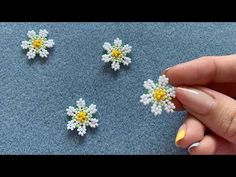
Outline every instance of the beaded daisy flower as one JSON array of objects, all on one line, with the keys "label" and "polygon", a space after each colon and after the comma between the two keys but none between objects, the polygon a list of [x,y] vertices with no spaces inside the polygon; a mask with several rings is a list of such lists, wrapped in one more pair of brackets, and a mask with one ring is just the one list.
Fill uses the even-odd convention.
[{"label": "beaded daisy flower", "polygon": [[111,67],[116,71],[120,69],[120,64],[122,63],[124,65],[128,66],[131,62],[131,58],[127,57],[127,54],[131,52],[132,47],[127,44],[123,46],[122,45],[122,40],[121,40],[118,38],[114,40],[114,44],[112,46],[109,42],[105,42],[103,46],[103,47],[107,52],[107,54],[102,55],[102,61],[107,62],[112,62]]},{"label": "beaded daisy flower", "polygon": [[39,30],[39,34],[36,34],[36,32],[34,30],[28,31],[27,35],[29,38],[29,40],[27,41],[22,41],[21,47],[24,49],[28,49],[27,55],[28,59],[34,59],[36,55],[36,54],[40,54],[38,55],[43,58],[48,56],[49,52],[45,49],[50,48],[52,48],[54,45],[54,41],[51,39],[47,39],[48,31],[44,29],[45,30]]},{"label": "beaded daisy flower", "polygon": [[144,86],[148,93],[147,94],[143,94],[140,98],[140,102],[144,104],[145,105],[152,104],[151,108],[151,112],[154,113],[155,116],[160,115],[161,115],[163,109],[168,113],[173,112],[175,108],[175,106],[171,101],[175,96],[175,88],[169,85],[169,79],[164,75],[161,76],[160,75],[157,83],[155,83],[149,79],[146,82],[145,80],[143,86]]},{"label": "beaded daisy flower", "polygon": [[87,130],[86,127],[96,128],[98,125],[98,120],[92,116],[97,112],[96,105],[92,104],[88,107],[86,107],[85,101],[81,98],[75,103],[77,103],[77,107],[75,108],[71,106],[70,105],[68,109],[66,109],[67,113],[71,120],[68,121],[67,128],[68,130],[72,130],[77,129],[78,133],[80,136],[84,136],[85,135]]}]

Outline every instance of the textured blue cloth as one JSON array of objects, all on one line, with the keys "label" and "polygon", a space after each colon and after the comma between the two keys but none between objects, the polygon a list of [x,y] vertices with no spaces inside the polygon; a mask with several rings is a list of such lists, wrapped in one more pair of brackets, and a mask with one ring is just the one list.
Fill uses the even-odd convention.
[{"label": "textured blue cloth", "polygon": [[[175,148],[174,141],[176,132],[183,120],[185,112],[178,112],[171,114],[164,113],[158,117],[154,117],[149,106],[144,106],[139,102],[140,96],[144,93],[143,82],[148,79],[157,80],[162,71],[167,67],[205,55],[225,55],[235,53],[236,49],[236,23],[230,23],[0,23],[0,106],[0,154],[7,154],[187,154],[185,150]],[[100,122],[100,126],[96,129],[89,129],[85,137],[79,137],[76,131],[72,132],[66,130],[67,119],[66,112],[67,106],[76,106],[76,99],[83,97],[88,105],[92,103],[97,105],[98,112],[96,116]],[[21,41],[27,39],[27,30],[37,30],[46,28],[49,32],[49,38],[54,39],[55,45],[50,54],[48,59],[37,58],[29,61],[26,56],[26,52],[20,48]],[[118,37],[133,47],[131,52],[132,64],[128,67],[122,67],[120,71],[115,72],[110,68],[110,64],[105,64],[101,61],[101,57],[104,52],[102,46],[104,42],[111,42]]]}]

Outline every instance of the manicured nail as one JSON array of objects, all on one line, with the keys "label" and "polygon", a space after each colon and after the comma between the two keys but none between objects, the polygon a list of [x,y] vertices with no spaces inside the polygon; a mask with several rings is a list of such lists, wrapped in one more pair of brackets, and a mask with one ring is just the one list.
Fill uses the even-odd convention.
[{"label": "manicured nail", "polygon": [[166,75],[167,71],[172,67],[169,67],[165,69],[162,73],[162,74]]},{"label": "manicured nail", "polygon": [[186,126],[184,123],[179,129],[177,135],[176,136],[175,143],[178,148],[178,142],[184,138],[186,134]]},{"label": "manicured nail", "polygon": [[190,147],[189,145],[188,151],[191,155],[191,149],[199,146],[200,144],[198,141],[197,143],[193,143]]},{"label": "manicured nail", "polygon": [[179,101],[183,104],[185,108],[189,109],[189,110],[199,114],[207,114],[211,109],[215,101],[212,97],[204,92],[194,88],[189,88],[177,87],[176,91],[176,95]]}]

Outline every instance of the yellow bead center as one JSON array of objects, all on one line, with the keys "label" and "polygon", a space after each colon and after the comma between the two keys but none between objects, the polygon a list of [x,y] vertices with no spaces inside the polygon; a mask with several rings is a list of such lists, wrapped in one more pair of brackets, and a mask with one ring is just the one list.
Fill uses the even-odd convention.
[{"label": "yellow bead center", "polygon": [[45,42],[41,39],[35,39],[32,43],[33,47],[36,49],[37,49],[41,48],[44,43]]},{"label": "yellow bead center", "polygon": [[87,113],[82,111],[80,113],[79,111],[76,115],[76,120],[81,123],[83,123],[88,120]]},{"label": "yellow bead center", "polygon": [[153,98],[154,96],[155,100],[160,101],[165,100],[167,96],[167,94],[162,88],[158,88],[156,89],[155,89],[153,93]]},{"label": "yellow bead center", "polygon": [[114,49],[114,51],[113,49],[111,53],[112,57],[113,57],[117,59],[121,58],[122,56],[122,52],[118,49]]}]

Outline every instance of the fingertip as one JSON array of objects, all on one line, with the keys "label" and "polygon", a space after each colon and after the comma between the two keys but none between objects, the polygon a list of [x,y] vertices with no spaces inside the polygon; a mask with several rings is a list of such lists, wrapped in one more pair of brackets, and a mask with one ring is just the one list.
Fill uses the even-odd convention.
[{"label": "fingertip", "polygon": [[[188,114],[186,117],[186,119],[183,124],[185,129],[184,128],[185,132],[184,137],[183,137],[180,139],[179,137],[177,143],[176,141],[176,145],[177,147],[186,148],[190,146],[190,145],[196,142],[198,142],[202,140],[204,136],[205,130],[205,126],[199,121],[191,115]],[[176,137],[181,136],[179,135],[178,135],[180,130],[184,127],[180,126],[182,127],[178,132]]]},{"label": "fingertip", "polygon": [[190,155],[191,154],[191,150],[194,148],[199,146],[200,144],[200,142],[195,142],[197,143],[194,143],[188,147],[188,151]]},{"label": "fingertip", "polygon": [[[172,71],[170,74],[170,70],[171,71],[173,67],[169,67],[165,69],[162,73],[163,74],[169,79],[169,83],[174,86],[175,86],[175,81],[173,80],[175,80],[172,76]],[[178,65],[174,66],[175,67]]]},{"label": "fingertip", "polygon": [[172,67],[169,67],[165,69],[162,73],[162,74],[167,76],[167,74],[168,70]]},{"label": "fingertip", "polygon": [[183,64],[178,64],[172,67],[170,67],[164,70],[163,72],[169,80],[169,82],[170,84],[175,86],[179,86],[179,84],[181,84],[183,80],[182,79],[182,74],[181,70],[182,72],[184,68],[182,67],[185,66],[185,63],[181,63]]},{"label": "fingertip", "polygon": [[194,144],[196,145],[191,145],[188,149],[188,150],[191,156],[192,155],[212,155],[216,153],[216,147],[217,147],[215,139],[210,136],[206,135],[200,142],[196,143]]},{"label": "fingertip", "polygon": [[175,140],[175,144],[178,148],[179,147],[181,146],[181,143],[185,137],[186,133],[186,130],[187,128],[185,124],[182,124],[177,133]]},{"label": "fingertip", "polygon": [[177,100],[179,99],[175,98],[172,100],[172,101],[175,106],[175,111],[183,111],[184,109],[184,108],[181,102]]}]

